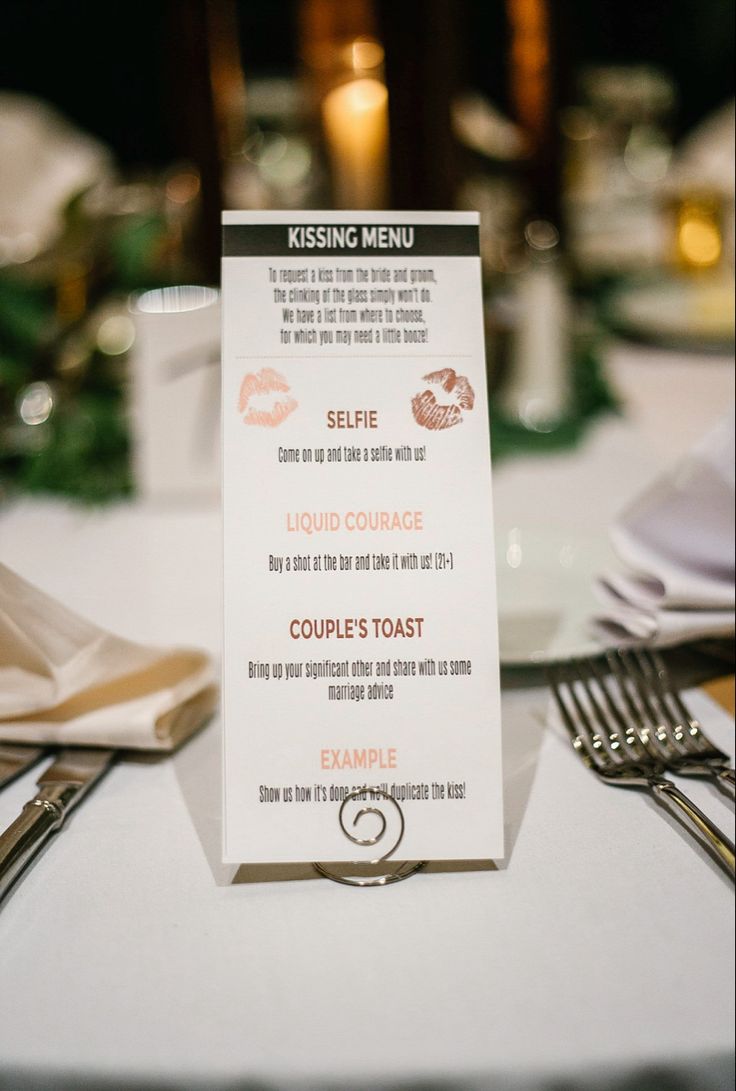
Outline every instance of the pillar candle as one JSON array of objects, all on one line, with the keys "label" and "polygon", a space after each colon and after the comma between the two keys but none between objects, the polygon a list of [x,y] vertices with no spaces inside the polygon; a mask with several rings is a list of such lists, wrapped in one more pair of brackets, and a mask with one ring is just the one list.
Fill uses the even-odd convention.
[{"label": "pillar candle", "polygon": [[330,91],[323,100],[322,111],[325,136],[333,173],[334,194],[336,206],[342,208],[370,209],[379,208],[385,203],[388,151],[388,97],[385,85],[379,80],[371,78],[349,80]]}]

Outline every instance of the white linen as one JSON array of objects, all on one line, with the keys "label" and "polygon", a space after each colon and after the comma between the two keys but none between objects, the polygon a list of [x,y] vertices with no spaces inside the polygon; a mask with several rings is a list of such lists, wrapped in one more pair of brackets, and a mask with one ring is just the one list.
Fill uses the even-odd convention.
[{"label": "white linen", "polygon": [[603,641],[646,640],[664,646],[698,638],[727,636],[734,632],[734,413],[725,418],[672,469],[661,476],[622,513],[611,529],[612,543],[626,570],[603,573],[597,585],[605,611],[593,620],[597,632]]},{"label": "white linen", "polygon": [[0,741],[171,750],[198,725],[212,707],[214,696],[212,660],[205,652],[191,649],[170,649],[150,647],[122,639],[81,618],[0,563]]},{"label": "white linen", "polygon": [[[0,1022],[0,1089],[103,1087],[111,1091],[184,1087],[198,1091],[229,1091],[236,1087],[322,1091],[431,1087],[438,1091],[534,1091],[677,1087],[679,1091],[725,1091],[733,1060],[733,892],[729,881],[653,802],[637,793],[603,785],[579,762],[562,731],[542,729],[549,693],[543,688],[505,690],[503,704],[508,860],[499,870],[424,874],[382,890],[346,890],[326,881],[266,882],[220,864],[220,742],[217,722],[167,762],[117,764],[0,911],[4,939],[2,994],[9,999]],[[679,782],[733,837],[733,810],[707,783]],[[733,722],[695,694],[690,703],[719,743],[733,749]],[[9,821],[33,791],[33,774],[0,795],[0,827]],[[57,990],[39,988],[34,967],[47,967],[64,984],[62,1004]]]},{"label": "white linen", "polygon": [[[543,729],[549,690],[516,671],[505,676],[502,706],[508,859],[498,871],[419,874],[403,884],[372,891],[353,891],[325,882],[258,882],[221,863],[220,750],[217,721],[169,760],[121,761],[73,816],[56,842],[0,909],[3,943],[0,995],[0,1089],[73,1091],[85,1087],[132,1091],[187,1087],[191,1091],[231,1091],[236,1087],[323,1091],[430,1087],[450,1091],[639,1091],[725,1091],[733,1085],[734,899],[729,879],[646,796],[603,785],[582,767],[562,732]],[[218,511],[135,503],[94,510],[34,497],[0,510],[0,554],[55,595],[68,596],[87,616],[148,643],[201,643],[216,655],[220,638],[220,523]],[[659,427],[663,406],[653,400],[597,423],[581,448],[553,458],[524,457],[499,465],[493,486],[500,528],[579,517],[581,533],[604,535],[615,510],[633,493],[643,470],[670,460],[731,395],[732,375],[719,360],[646,361],[629,348],[618,356],[614,377],[640,396],[648,384],[673,390],[668,429]],[[733,837],[733,807],[707,781],[678,782]],[[690,703],[717,743],[733,754],[733,722],[698,693]],[[32,772],[0,793],[0,829],[36,790]]]}]

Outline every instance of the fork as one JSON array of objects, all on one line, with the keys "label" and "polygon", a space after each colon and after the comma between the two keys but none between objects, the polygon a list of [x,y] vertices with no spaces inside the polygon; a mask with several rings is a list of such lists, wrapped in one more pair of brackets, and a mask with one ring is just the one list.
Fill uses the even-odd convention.
[{"label": "fork", "polygon": [[733,796],[735,791],[734,772],[727,754],[714,745],[705,734],[700,723],[687,708],[677,690],[673,687],[662,656],[655,650],[637,647],[608,652],[607,658],[632,716],[640,725],[640,730],[657,750],[664,765],[673,771],[686,775],[711,776],[720,789]]},{"label": "fork", "polygon": [[570,662],[567,667],[551,666],[547,670],[555,701],[574,748],[585,764],[605,782],[613,785],[647,790],[679,819],[700,844],[704,844],[733,880],[736,876],[736,864],[733,844],[717,826],[673,783],[662,776],[665,767],[659,755],[640,738],[636,729],[636,721],[627,716],[627,705],[612,693],[613,688],[593,659]]}]

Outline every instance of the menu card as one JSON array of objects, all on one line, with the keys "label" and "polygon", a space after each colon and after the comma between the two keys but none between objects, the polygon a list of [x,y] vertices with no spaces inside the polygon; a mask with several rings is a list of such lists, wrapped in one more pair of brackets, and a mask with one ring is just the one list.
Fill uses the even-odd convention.
[{"label": "menu card", "polygon": [[[477,215],[473,213],[225,212],[223,221],[224,649],[224,856],[227,863],[350,861],[382,856],[382,843],[359,850],[342,829],[338,814],[347,794],[367,788],[363,809],[403,812],[404,829],[396,860],[489,859],[504,854],[499,683],[490,457]],[[370,840],[381,818],[371,812],[347,826],[354,836]]]}]

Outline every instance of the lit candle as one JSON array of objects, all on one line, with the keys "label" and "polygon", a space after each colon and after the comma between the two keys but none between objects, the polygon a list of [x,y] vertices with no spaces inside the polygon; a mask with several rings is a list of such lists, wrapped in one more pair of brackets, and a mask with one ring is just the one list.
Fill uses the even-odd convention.
[{"label": "lit candle", "polygon": [[539,154],[546,139],[549,126],[551,108],[549,14],[547,0],[506,0],[512,35],[511,56],[511,88],[518,119],[531,139],[535,154]]},{"label": "lit candle", "polygon": [[337,207],[363,209],[380,208],[385,202],[388,153],[388,96],[385,84],[374,78],[362,78],[349,81],[335,88],[325,96],[322,106],[324,130],[333,172],[334,196]]},{"label": "lit candle", "polygon": [[716,194],[686,196],[677,209],[676,242],[676,254],[680,267],[689,271],[713,268],[719,264],[723,251],[723,240],[721,228],[721,202]]}]

